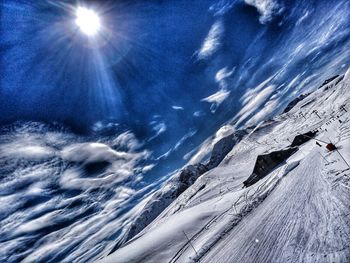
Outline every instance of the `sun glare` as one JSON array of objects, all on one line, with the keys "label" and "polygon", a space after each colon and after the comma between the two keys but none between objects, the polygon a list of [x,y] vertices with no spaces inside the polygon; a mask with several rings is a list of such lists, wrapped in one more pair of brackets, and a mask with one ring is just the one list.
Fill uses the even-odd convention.
[{"label": "sun glare", "polygon": [[83,33],[89,36],[92,36],[97,34],[100,29],[101,25],[100,23],[100,19],[95,11],[82,7],[78,7],[76,13],[76,19],[75,21],[78,26]]}]

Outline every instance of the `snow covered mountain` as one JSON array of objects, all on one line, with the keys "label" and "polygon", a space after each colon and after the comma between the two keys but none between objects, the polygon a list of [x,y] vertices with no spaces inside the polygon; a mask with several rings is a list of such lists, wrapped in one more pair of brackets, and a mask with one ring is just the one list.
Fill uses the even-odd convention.
[{"label": "snow covered mountain", "polygon": [[[103,262],[265,262],[350,262],[350,164],[350,69],[345,74],[338,76],[307,96],[303,96],[287,111],[267,121],[263,121],[237,142],[216,167],[195,178],[195,182],[182,193],[144,229],[115,252],[100,261]],[[243,182],[252,174],[258,155],[289,148],[294,137],[311,131],[317,131],[316,137],[301,144],[293,154],[249,187],[243,187]],[[169,184],[165,184],[164,188],[152,197],[160,202],[167,197],[162,194]],[[325,147],[331,142],[337,149],[330,151]],[[216,153],[218,148],[214,147]]]},{"label": "snow covered mountain", "polygon": [[113,252],[122,245],[141,231],[149,224],[167,207],[188,188],[204,173],[218,166],[225,157],[232,149],[236,143],[237,143],[247,134],[246,130],[238,130],[218,140],[213,146],[208,162],[204,164],[200,163],[192,165],[188,165],[178,172],[158,191],[150,198],[145,205],[122,238],[112,250],[111,252]]}]

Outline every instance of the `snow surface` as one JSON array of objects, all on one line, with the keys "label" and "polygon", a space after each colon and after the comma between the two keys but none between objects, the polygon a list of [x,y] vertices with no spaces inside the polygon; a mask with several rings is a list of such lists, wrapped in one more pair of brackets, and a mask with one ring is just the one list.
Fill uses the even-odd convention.
[{"label": "snow surface", "polygon": [[[164,210],[157,218],[135,237],[114,253],[100,260],[103,262],[222,262],[350,262],[350,168],[350,108],[349,103],[350,69],[346,74],[337,78],[300,101],[288,112],[261,123],[248,135],[235,145],[219,166],[204,174]],[[248,178],[252,171],[258,155],[288,147],[296,135],[318,129],[316,140],[334,143],[338,151],[328,152],[323,142],[321,148],[315,144],[315,140],[311,140],[300,146],[298,151],[264,178],[248,188],[243,188],[242,182]],[[343,104],[345,110],[340,109]]]}]

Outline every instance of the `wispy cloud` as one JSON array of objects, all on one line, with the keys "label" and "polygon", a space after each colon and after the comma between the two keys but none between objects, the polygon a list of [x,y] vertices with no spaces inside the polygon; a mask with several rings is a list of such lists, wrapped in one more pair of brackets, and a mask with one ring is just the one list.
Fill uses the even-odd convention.
[{"label": "wispy cloud", "polygon": [[217,72],[215,76],[215,80],[218,84],[220,89],[219,90],[219,91],[201,100],[207,102],[212,103],[211,108],[211,112],[214,113],[222,102],[227,99],[230,94],[230,92],[228,89],[228,83],[227,79],[234,73],[235,69],[235,67],[233,67],[230,71],[226,66],[218,71]]},{"label": "wispy cloud", "polygon": [[213,12],[215,16],[218,16],[223,15],[229,10],[232,8],[235,2],[235,0],[221,0],[219,1],[211,6],[210,6],[209,10]]},{"label": "wispy cloud", "polygon": [[174,150],[178,149],[187,139],[195,135],[198,132],[195,130],[191,130],[191,131],[185,134],[176,144],[174,148]]},{"label": "wispy cloud", "polygon": [[197,130],[191,130],[183,136],[175,145],[175,146],[170,149],[165,153],[158,157],[156,160],[164,159],[168,157],[171,153],[175,151],[188,139],[193,136],[197,133]]},{"label": "wispy cloud", "polygon": [[268,23],[268,22],[272,21],[274,17],[278,15],[282,12],[284,8],[278,1],[274,0],[245,0],[245,3],[252,6],[256,7],[256,8],[260,15],[261,15],[259,19],[262,24]]},{"label": "wispy cloud", "polygon": [[202,111],[195,111],[193,114],[194,117],[200,117],[204,115],[204,112]]},{"label": "wispy cloud", "polygon": [[129,150],[133,151],[139,149],[143,144],[139,142],[133,133],[129,131],[127,131],[117,136],[117,138],[113,140],[112,145],[115,146],[119,146],[124,147]]},{"label": "wispy cloud", "polygon": [[167,130],[167,127],[165,123],[164,122],[152,121],[151,120],[150,124],[152,127],[153,131],[155,131],[155,134],[147,140],[150,141],[154,139]]},{"label": "wispy cloud", "polygon": [[[131,152],[117,151],[111,148],[107,144],[92,142],[93,143],[86,142],[88,143],[77,143],[63,148],[61,152],[61,156],[63,159],[77,164],[63,173],[60,180],[61,186],[65,188],[74,188],[83,189],[96,188],[120,183],[127,180],[131,177],[136,175],[137,171],[141,171],[143,168],[138,166],[139,162],[147,159],[150,155],[149,151]],[[81,177],[82,169],[85,165],[107,162],[105,171],[100,174],[98,178],[93,177],[91,178]]]},{"label": "wispy cloud", "polygon": [[202,100],[202,101],[212,103],[211,108],[211,112],[214,113],[215,113],[219,105],[226,99],[227,99],[230,94],[230,91],[222,89],[217,92],[203,99]]},{"label": "wispy cloud", "polygon": [[218,141],[227,136],[231,134],[235,131],[235,128],[231,125],[228,124],[223,126],[217,131],[215,135],[205,140],[198,148],[193,151],[190,152],[186,155],[185,155],[184,159],[189,159],[191,155],[193,155],[187,164],[195,164],[201,162],[207,158],[211,152],[214,146]]},{"label": "wispy cloud", "polygon": [[55,156],[55,150],[50,147],[31,143],[31,145],[26,145],[19,142],[15,142],[17,143],[10,143],[1,145],[0,150],[0,156],[6,156],[6,158],[15,159],[23,159],[35,161],[51,158],[51,157]]},{"label": "wispy cloud", "polygon": [[224,32],[224,26],[222,21],[221,20],[217,20],[212,26],[209,31],[209,32],[202,45],[197,55],[198,59],[206,59],[213,55],[219,48],[221,45],[221,40],[223,36]]},{"label": "wispy cloud", "polygon": [[250,90],[251,95],[244,100],[244,103],[242,108],[236,116],[240,117],[239,118],[236,124],[238,125],[248,118],[250,116],[255,112],[262,108],[264,105],[272,95],[275,90],[275,86],[274,85],[270,85],[261,90],[256,90],[258,91],[252,93]]},{"label": "wispy cloud", "polygon": [[235,67],[234,67],[230,70],[226,67],[225,67],[221,69],[216,73],[215,78],[215,79],[219,84],[223,84],[225,83],[221,83],[226,80],[225,79],[229,77],[234,73],[235,69]]},{"label": "wispy cloud", "polygon": [[171,107],[175,110],[183,110],[185,109],[181,106],[178,106],[174,105]]}]

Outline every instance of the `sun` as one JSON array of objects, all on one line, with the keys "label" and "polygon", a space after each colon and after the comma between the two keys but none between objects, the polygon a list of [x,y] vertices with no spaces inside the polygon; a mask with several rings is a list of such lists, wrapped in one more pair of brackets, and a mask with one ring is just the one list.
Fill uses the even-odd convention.
[{"label": "sun", "polygon": [[76,11],[76,19],[75,21],[77,25],[83,33],[89,36],[93,36],[97,34],[99,31],[101,27],[100,19],[97,13],[93,10],[83,7],[78,7]]}]

